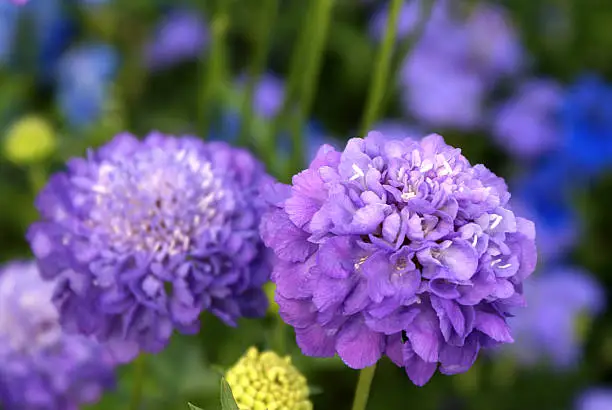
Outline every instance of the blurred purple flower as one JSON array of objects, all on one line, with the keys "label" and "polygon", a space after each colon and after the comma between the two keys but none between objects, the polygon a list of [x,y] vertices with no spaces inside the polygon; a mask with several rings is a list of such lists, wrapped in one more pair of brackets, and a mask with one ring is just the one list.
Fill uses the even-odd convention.
[{"label": "blurred purple flower", "polygon": [[15,5],[5,1],[0,1],[0,67],[8,62],[10,56],[13,51],[13,46],[16,36],[19,17],[19,10]]},{"label": "blurred purple flower", "polygon": [[382,133],[385,137],[393,139],[403,139],[408,138],[415,139],[419,139],[424,135],[415,128],[408,125],[401,121],[392,119],[386,119],[381,121],[380,121],[371,128],[376,131]]},{"label": "blurred purple flower", "polygon": [[177,64],[197,57],[206,47],[209,40],[207,26],[199,12],[190,10],[180,9],[171,12],[166,15],[156,28],[153,36],[145,48],[145,62],[148,67],[153,70],[160,70],[165,69]]},{"label": "blurred purple flower", "polygon": [[428,125],[458,128],[464,130],[469,130],[482,125],[482,104],[487,92],[493,87],[500,76],[514,73],[522,62],[522,53],[516,34],[512,28],[503,9],[484,4],[478,6],[466,21],[462,21],[457,17],[449,14],[436,18],[434,28],[426,31],[406,59],[401,72],[400,84],[404,89],[403,102],[407,112]]},{"label": "blurred purple flower", "polygon": [[45,278],[58,280],[54,301],[60,309],[62,323],[68,331],[93,335],[109,344],[120,361],[131,360],[141,349],[147,352],[159,352],[165,347],[174,329],[184,333],[198,332],[201,311],[208,310],[229,325],[236,325],[237,318],[261,316],[266,313],[267,299],[261,287],[267,281],[270,269],[268,255],[258,234],[259,219],[266,205],[259,197],[260,188],[271,180],[259,162],[247,151],[233,148],[224,143],[205,143],[194,137],[176,138],[153,132],[142,142],[126,132],[84,158],[70,159],[67,171],[54,174],[35,202],[43,219],[30,227],[28,238]]},{"label": "blurred purple flower", "polygon": [[83,127],[89,125],[98,119],[109,96],[109,89],[118,69],[119,59],[117,51],[109,45],[98,43],[90,43],[78,46],[62,56],[58,67],[57,80],[58,88],[57,95],[58,103],[68,123],[75,127]]},{"label": "blurred purple flower", "polygon": [[349,367],[358,369],[373,365],[384,354],[404,369],[416,385],[424,385],[439,367],[444,375],[468,371],[481,348],[512,342],[512,336],[505,320],[507,310],[523,304],[522,281],[533,271],[536,262],[535,229],[531,222],[517,216],[506,206],[510,196],[503,181],[481,165],[471,166],[460,150],[446,145],[440,135],[430,135],[420,141],[391,139],[372,131],[365,139],[352,138],[342,153],[323,145],[309,168],[293,177],[292,186],[277,184],[266,197],[276,207],[264,215],[261,226],[262,237],[278,258],[272,274],[280,316],[295,329],[298,344],[305,356],[328,357],[337,353]]},{"label": "blurred purple flower", "polygon": [[524,53],[517,31],[513,26],[509,15],[503,7],[487,3],[479,3],[469,17],[465,24],[468,40],[468,46],[469,58],[476,69],[484,76],[495,79],[502,75],[509,75],[514,74],[523,67]]},{"label": "blurred purple flower", "polygon": [[[262,75],[255,87],[252,104],[254,114],[265,119],[270,119],[276,116],[282,107],[285,96],[285,84],[283,79],[272,73],[268,72]],[[245,92],[246,88],[246,81],[248,77],[242,74],[236,81],[237,87],[241,92]]]},{"label": "blurred purple flower", "polygon": [[573,366],[579,361],[582,347],[578,327],[582,314],[590,318],[601,311],[605,304],[605,295],[599,283],[586,272],[576,268],[566,267],[555,267],[540,274],[525,282],[524,292],[528,307],[520,314],[508,320],[515,336],[515,344],[506,347],[523,365],[533,365],[549,359],[555,367],[566,368]]},{"label": "blurred purple flower", "polygon": [[[397,25],[397,39],[402,40],[408,36],[413,34],[414,30],[419,26],[421,19],[425,18],[424,13],[424,3],[433,0],[410,0],[402,5]],[[389,9],[389,2],[388,2],[376,12],[370,22],[369,28],[371,36],[378,41],[382,40],[386,31]],[[449,4],[448,0],[437,0],[434,5],[425,27],[425,32],[428,33],[436,28],[437,25],[445,21],[449,18]]]},{"label": "blurred purple flower", "polygon": [[401,80],[405,89],[402,99],[406,110],[420,121],[430,126],[443,127],[453,127],[467,130],[475,127],[480,123],[482,116],[482,104],[486,88],[478,73],[463,69],[454,62],[423,47],[418,46],[408,58],[403,68]]},{"label": "blurred purple flower", "polygon": [[6,410],[76,410],[80,404],[96,402],[105,390],[114,386],[114,365],[110,356],[98,343],[84,336],[63,334],[59,321],[59,313],[51,301],[54,285],[42,279],[34,262],[14,262],[0,268],[0,364],[0,404]]},{"label": "blurred purple flower", "polygon": [[515,95],[502,105],[495,113],[493,127],[493,134],[499,144],[516,157],[525,158],[532,158],[542,154],[558,145],[560,141],[559,114],[563,97],[563,92],[560,86],[555,81],[535,79],[522,84]]},{"label": "blurred purple flower", "polygon": [[612,389],[608,388],[591,388],[583,393],[579,398],[577,402],[576,410],[608,410],[612,409]]}]

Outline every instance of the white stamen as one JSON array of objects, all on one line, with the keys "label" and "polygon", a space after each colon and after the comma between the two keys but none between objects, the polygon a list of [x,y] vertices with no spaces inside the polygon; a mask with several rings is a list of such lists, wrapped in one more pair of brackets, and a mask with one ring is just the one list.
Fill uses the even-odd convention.
[{"label": "white stamen", "polygon": [[491,267],[493,267],[503,261],[501,259],[497,259],[492,262],[491,263]]},{"label": "white stamen", "polygon": [[476,247],[478,240],[478,239],[477,235],[474,235],[472,243],[472,247]]},{"label": "white stamen", "polygon": [[362,169],[357,166],[357,164],[353,164],[352,167],[355,173],[350,179],[351,181],[354,180],[355,180],[361,177],[364,177],[365,175]]},{"label": "white stamen", "polygon": [[503,218],[502,216],[497,214],[493,214],[492,216],[491,214],[491,219],[492,223],[491,224],[490,229],[495,229],[501,222]]},{"label": "white stamen", "polygon": [[498,268],[503,269],[504,269],[508,268],[512,266],[512,265],[508,263],[503,265],[498,266]]},{"label": "white stamen", "polygon": [[401,195],[402,200],[407,201],[417,196],[415,192],[409,191],[407,192],[403,192]]}]

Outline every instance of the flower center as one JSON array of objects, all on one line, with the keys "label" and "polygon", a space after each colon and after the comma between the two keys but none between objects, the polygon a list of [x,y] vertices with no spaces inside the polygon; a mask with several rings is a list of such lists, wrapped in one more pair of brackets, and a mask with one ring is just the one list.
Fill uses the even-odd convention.
[{"label": "flower center", "polygon": [[213,237],[217,232],[214,227],[221,227],[225,214],[219,211],[221,201],[227,202],[227,191],[222,189],[220,179],[215,176],[210,163],[201,159],[197,152],[183,150],[171,152],[167,152],[160,149],[151,149],[137,154],[132,158],[102,163],[98,169],[98,178],[92,189],[95,193],[95,205],[90,212],[88,224],[97,233],[108,238],[115,251],[145,251],[168,255],[189,251],[204,230],[208,230]]}]

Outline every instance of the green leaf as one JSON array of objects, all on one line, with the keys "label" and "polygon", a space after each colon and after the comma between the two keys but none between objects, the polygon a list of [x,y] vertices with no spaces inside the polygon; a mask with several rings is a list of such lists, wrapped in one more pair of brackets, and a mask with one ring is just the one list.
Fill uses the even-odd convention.
[{"label": "green leaf", "polygon": [[190,403],[188,403],[189,409],[192,410],[204,410]]},{"label": "green leaf", "polygon": [[226,380],[223,377],[221,380],[221,404],[222,410],[239,410],[238,406],[236,403],[230,387]]}]

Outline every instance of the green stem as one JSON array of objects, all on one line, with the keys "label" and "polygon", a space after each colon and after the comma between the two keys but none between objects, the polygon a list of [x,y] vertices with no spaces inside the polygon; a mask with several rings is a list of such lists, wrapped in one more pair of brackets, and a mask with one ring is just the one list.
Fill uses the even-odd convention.
[{"label": "green stem", "polygon": [[229,20],[227,7],[229,0],[223,0],[218,3],[218,7],[212,21],[212,38],[211,42],[210,53],[208,57],[202,57],[201,65],[204,72],[201,87],[198,109],[199,119],[199,132],[205,134],[208,132],[213,114],[212,109],[217,101],[223,84],[225,80],[224,76],[225,62],[225,49],[226,37],[229,25]]},{"label": "green stem", "polygon": [[[260,13],[258,17],[259,27],[259,31],[257,35],[257,45],[254,57],[248,75],[247,84],[242,109],[242,118],[240,130],[239,141],[240,145],[246,145],[248,142],[249,131],[251,126],[253,111],[253,95],[257,84],[265,68],[267,55],[270,47],[270,42],[273,24],[277,14],[279,0],[263,0]],[[267,152],[263,152],[264,155],[269,155],[274,153]],[[269,139],[268,135],[265,139]]]},{"label": "green stem", "polygon": [[37,195],[40,190],[44,187],[47,181],[47,174],[45,169],[43,165],[39,163],[33,163],[28,168],[28,176],[31,188],[34,194]]},{"label": "green stem", "polygon": [[304,127],[310,113],[315,93],[318,87],[318,82],[323,54],[329,25],[331,18],[334,0],[317,0],[312,3],[314,8],[309,23],[310,41],[304,51],[304,59],[303,75],[299,92],[299,106],[292,125],[292,153],[291,164],[293,171],[301,169],[304,159],[304,148],[303,133]]},{"label": "green stem", "polygon": [[365,410],[367,405],[370,390],[372,382],[375,373],[376,367],[376,363],[375,365],[362,369],[360,372],[357,386],[355,394],[354,399],[352,410]]},{"label": "green stem", "polygon": [[141,405],[142,399],[142,395],[145,373],[145,368],[146,362],[144,354],[140,354],[136,359],[133,365],[133,369],[132,392],[130,402],[130,410],[139,410]]},{"label": "green stem", "polygon": [[372,82],[370,88],[365,113],[362,124],[362,135],[365,136],[372,124],[376,121],[381,110],[382,102],[386,89],[393,52],[394,45],[396,40],[397,23],[403,0],[392,0],[389,14],[387,22],[387,28],[383,42],[378,55],[376,59]]},{"label": "green stem", "polygon": [[277,313],[275,320],[273,331],[273,343],[276,353],[280,355],[284,355],[286,350],[286,325]]}]

